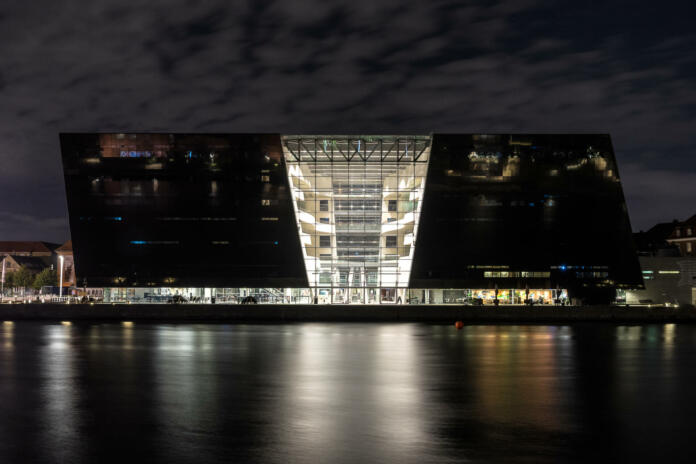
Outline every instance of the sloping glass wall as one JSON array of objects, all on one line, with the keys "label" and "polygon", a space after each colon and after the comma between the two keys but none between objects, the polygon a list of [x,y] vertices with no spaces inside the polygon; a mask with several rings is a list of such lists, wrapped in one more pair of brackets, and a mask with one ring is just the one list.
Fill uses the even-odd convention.
[{"label": "sloping glass wall", "polygon": [[430,136],[286,136],[281,137],[301,244],[310,287],[322,302],[345,303],[375,303],[404,301],[397,289],[408,287],[430,152]]}]

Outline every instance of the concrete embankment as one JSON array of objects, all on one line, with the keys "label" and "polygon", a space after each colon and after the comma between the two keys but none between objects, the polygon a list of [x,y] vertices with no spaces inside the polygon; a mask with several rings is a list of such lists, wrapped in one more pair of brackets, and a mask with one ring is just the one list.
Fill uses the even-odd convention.
[{"label": "concrete embankment", "polygon": [[0,306],[0,320],[46,320],[61,321],[66,320],[105,321],[142,320],[176,322],[182,321],[233,322],[277,322],[346,321],[365,322],[374,321],[427,322],[450,323],[461,321],[468,323],[553,323],[586,322],[651,323],[696,322],[696,309],[689,307],[676,308],[605,306],[544,307],[506,306],[496,307],[412,305],[353,306],[345,305],[207,305],[185,304],[181,305],[145,304],[140,305],[112,304],[5,304]]}]

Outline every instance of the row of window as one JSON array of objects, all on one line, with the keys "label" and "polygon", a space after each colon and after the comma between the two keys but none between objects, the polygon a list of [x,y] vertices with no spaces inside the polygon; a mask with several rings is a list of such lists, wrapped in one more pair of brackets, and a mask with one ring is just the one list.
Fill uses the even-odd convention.
[{"label": "row of window", "polygon": [[[338,211],[361,209],[369,211],[380,211],[380,200],[336,200],[335,205]],[[329,212],[329,200],[325,199],[319,199],[319,212]],[[392,212],[398,212],[397,200],[387,200],[387,211]],[[402,210],[408,212],[413,210],[415,202],[407,201],[402,201]],[[271,205],[271,200],[265,199],[261,199],[262,205],[267,206]]]},{"label": "row of window", "polygon": [[530,271],[485,271],[483,276],[486,278],[520,278],[518,277],[527,278],[547,278],[551,276],[549,271],[536,272]]},{"label": "row of window", "polygon": [[[356,246],[366,245],[373,245],[377,247],[376,236],[374,240],[366,242],[365,239],[359,240],[355,237],[346,236],[342,239],[337,236],[338,246],[351,246],[354,242]],[[319,235],[319,247],[324,248],[331,248],[331,235]],[[385,236],[385,247],[389,248],[393,248],[397,247],[397,236],[393,236]],[[359,243],[355,243],[357,239]]]}]

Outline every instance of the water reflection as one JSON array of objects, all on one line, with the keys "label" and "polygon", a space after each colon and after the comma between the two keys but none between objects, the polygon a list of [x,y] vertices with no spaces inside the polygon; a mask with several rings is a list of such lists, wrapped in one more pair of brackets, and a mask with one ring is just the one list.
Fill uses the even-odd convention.
[{"label": "water reflection", "polygon": [[696,327],[676,325],[468,326],[458,332],[454,327],[407,324],[200,325],[2,323],[0,335],[0,462],[100,462],[133,460],[134,456],[152,462],[401,462],[520,461],[541,462],[667,459],[688,446],[696,400],[693,361],[696,357]]},{"label": "water reflection", "polygon": [[73,328],[69,323],[60,325],[48,325],[44,327],[43,336],[45,343],[41,350],[39,370],[44,385],[41,389],[42,421],[44,442],[41,444],[48,459],[54,462],[69,462],[71,455],[81,454],[80,448],[82,444],[78,432],[80,424],[81,413],[78,407],[78,388],[76,382],[77,373],[75,369],[75,350],[72,345]]}]

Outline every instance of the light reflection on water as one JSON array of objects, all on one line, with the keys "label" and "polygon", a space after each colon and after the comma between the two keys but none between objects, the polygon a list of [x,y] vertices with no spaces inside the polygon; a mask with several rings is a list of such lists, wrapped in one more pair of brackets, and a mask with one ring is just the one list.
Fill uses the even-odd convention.
[{"label": "light reflection on water", "polygon": [[688,446],[695,409],[696,327],[679,325],[468,326],[458,331],[454,327],[411,324],[301,324],[283,325],[49,324],[18,322],[0,327],[0,462],[105,462],[137,459],[155,462],[395,462],[586,462],[591,459],[647,460],[676,457]]}]

